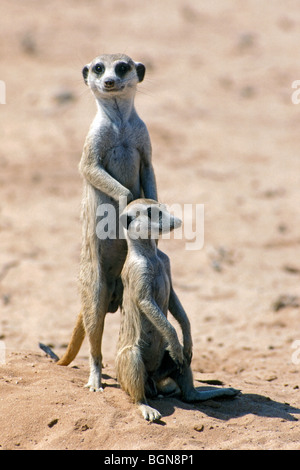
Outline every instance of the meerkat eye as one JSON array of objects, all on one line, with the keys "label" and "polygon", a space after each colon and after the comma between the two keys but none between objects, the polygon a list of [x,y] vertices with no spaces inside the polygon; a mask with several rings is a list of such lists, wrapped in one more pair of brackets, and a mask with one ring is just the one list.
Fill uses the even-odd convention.
[{"label": "meerkat eye", "polygon": [[157,223],[161,223],[163,215],[161,210],[157,207],[155,206],[153,207],[151,206],[147,208],[147,213],[148,217],[151,221],[152,222]]},{"label": "meerkat eye", "polygon": [[161,210],[158,209],[158,207],[153,207],[151,206],[147,208],[147,212],[148,218],[155,220],[161,220],[162,216],[162,214]]},{"label": "meerkat eye", "polygon": [[118,76],[122,78],[131,68],[131,67],[128,63],[124,62],[121,62],[117,64],[115,68],[115,71]]},{"label": "meerkat eye", "polygon": [[104,68],[103,64],[99,63],[98,63],[94,65],[93,70],[95,73],[99,75],[103,73],[104,72]]}]

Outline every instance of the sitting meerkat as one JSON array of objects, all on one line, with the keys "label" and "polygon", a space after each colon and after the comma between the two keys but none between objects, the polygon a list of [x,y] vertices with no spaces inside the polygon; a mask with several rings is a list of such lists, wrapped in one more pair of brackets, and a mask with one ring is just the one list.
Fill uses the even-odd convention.
[{"label": "sitting meerkat", "polygon": [[[67,349],[62,358],[57,361],[57,365],[68,365],[76,357],[86,333],[89,341],[90,351],[90,376],[86,386],[92,391],[102,391],[101,380],[102,358],[102,338],[106,313],[114,312],[118,309],[122,296],[122,287],[120,276],[127,250],[126,240],[119,237],[119,227],[120,197],[124,208],[131,201],[141,197],[157,198],[156,182],[151,159],[151,144],[147,128],[136,112],[134,102],[137,85],[144,79],[145,67],[142,63],[134,61],[124,54],[106,54],[97,57],[83,68],[82,72],[84,80],[91,90],[96,100],[97,113],[91,125],[85,142],[79,167],[84,183],[82,206],[82,243],[79,280],[82,306]],[[115,226],[111,226],[112,234],[97,230],[104,215],[103,211],[109,206],[115,210]],[[41,343],[42,349],[47,350]]]},{"label": "sitting meerkat", "polygon": [[[128,251],[121,275],[124,289],[123,293],[122,314],[116,361],[117,378],[121,386],[138,405],[145,419],[151,421],[160,419],[160,413],[148,405],[146,397],[151,398],[157,396],[157,388],[160,382],[167,378],[173,379],[180,391],[182,400],[186,402],[201,401],[217,397],[238,395],[239,391],[232,388],[226,388],[203,391],[199,391],[194,388],[192,371],[190,365],[192,357],[192,340],[189,320],[172,286],[169,257],[157,248],[156,241],[161,233],[166,233],[180,226],[182,222],[170,214],[164,205],[149,199],[139,199],[130,203],[119,218],[124,227],[128,246]],[[183,348],[180,343],[175,329],[167,319],[168,309],[181,326],[183,338]]]}]

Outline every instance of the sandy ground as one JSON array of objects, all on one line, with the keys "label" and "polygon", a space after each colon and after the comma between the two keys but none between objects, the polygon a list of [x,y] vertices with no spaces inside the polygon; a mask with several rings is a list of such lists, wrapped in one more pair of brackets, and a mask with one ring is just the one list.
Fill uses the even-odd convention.
[{"label": "sandy ground", "polygon": [[[257,0],[196,2],[179,0],[151,0],[73,1],[2,0],[0,27],[1,80],[6,83],[6,104],[0,104],[1,123],[0,170],[0,359],[0,449],[148,449],[155,450],[244,449],[300,449],[299,405],[300,367],[299,327],[300,297],[300,172],[299,133],[300,105],[292,104],[293,82],[299,78],[300,13],[298,0],[263,2]],[[83,388],[88,376],[88,346],[86,340],[75,362],[67,368],[58,367],[38,349],[39,340],[52,345],[59,356],[64,351],[80,307],[77,282],[81,232],[79,215],[82,186],[78,166],[84,139],[96,108],[92,96],[81,79],[81,68],[98,53],[124,52],[147,65],[147,74],[137,93],[136,106],[150,132],[160,200],[167,204],[204,204],[204,244],[200,250],[187,250],[185,239],[162,240],[160,247],[171,257],[174,286],[191,319],[194,347],[192,366],[196,387],[208,386],[207,381],[241,389],[241,397],[187,406],[175,398],[154,401],[163,418],[158,424],[147,424],[116,382],[114,363],[120,316],[118,312],[107,316],[104,338],[104,393],[93,394]]]}]

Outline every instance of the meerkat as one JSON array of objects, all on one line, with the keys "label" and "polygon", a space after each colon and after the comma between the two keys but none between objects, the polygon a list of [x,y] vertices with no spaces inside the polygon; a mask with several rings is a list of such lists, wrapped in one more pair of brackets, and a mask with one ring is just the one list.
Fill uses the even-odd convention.
[{"label": "meerkat", "polygon": [[[126,257],[127,247],[126,240],[119,237],[119,204],[122,200],[125,208],[127,203],[141,197],[157,199],[157,190],[151,155],[151,143],[147,128],[136,112],[134,102],[137,86],[144,78],[145,66],[123,54],[105,54],[97,57],[83,68],[82,72],[84,80],[94,95],[97,106],[97,113],[90,127],[84,146],[79,168],[84,180],[82,207],[82,243],[79,281],[82,307],[77,319],[68,348],[63,356],[56,364],[61,365],[68,365],[76,356],[86,335],[89,341],[90,353],[90,376],[86,386],[92,391],[102,391],[101,379],[102,365],[102,340],[105,316],[108,311],[113,312],[118,309],[122,295],[122,286],[120,275]],[[113,233],[97,232],[97,215],[99,224],[103,218],[102,207],[111,207],[115,212]]]},{"label": "meerkat", "polygon": [[[140,199],[130,203],[121,215],[121,222],[125,229],[128,251],[121,275],[124,289],[123,293],[122,314],[116,361],[117,378],[123,390],[127,392],[140,409],[145,420],[154,421],[160,419],[160,412],[148,405],[147,399],[156,397],[159,383],[167,378],[171,378],[179,388],[182,400],[186,402],[201,401],[224,396],[234,397],[240,392],[232,388],[226,388],[203,391],[195,390],[193,383],[193,376],[190,364],[192,357],[192,342],[190,322],[172,286],[170,263],[169,257],[157,248],[156,240],[161,233],[166,233],[180,226],[181,221],[169,213],[164,205],[149,199]],[[175,329],[166,318],[169,310],[181,327],[183,339],[183,347],[180,343]]]}]

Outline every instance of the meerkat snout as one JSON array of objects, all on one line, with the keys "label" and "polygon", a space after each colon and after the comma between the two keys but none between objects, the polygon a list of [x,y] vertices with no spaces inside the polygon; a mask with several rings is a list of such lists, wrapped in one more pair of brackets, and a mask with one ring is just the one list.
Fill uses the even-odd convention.
[{"label": "meerkat snout", "polygon": [[115,85],[115,80],[113,79],[107,79],[105,80],[104,81],[104,87],[110,89],[108,88],[113,88]]}]

